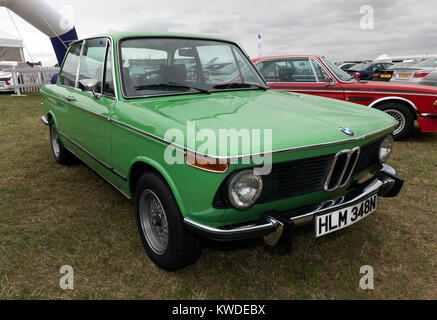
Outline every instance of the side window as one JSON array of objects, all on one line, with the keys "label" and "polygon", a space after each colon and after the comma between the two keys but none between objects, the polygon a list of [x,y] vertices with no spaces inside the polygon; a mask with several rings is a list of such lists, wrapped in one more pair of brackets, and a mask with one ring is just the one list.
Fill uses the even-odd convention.
[{"label": "side window", "polygon": [[94,39],[86,40],[85,42],[82,56],[80,58],[80,64],[79,77],[78,81],[85,79],[94,79],[98,80],[96,88],[97,93],[101,91],[101,83],[103,72],[103,67],[106,50],[106,45],[108,40],[105,38]]},{"label": "side window", "polygon": [[105,78],[103,90],[103,95],[111,97],[115,97],[115,92],[113,79],[112,60],[112,46],[110,45],[108,49],[107,57],[106,57]]},{"label": "side window", "polygon": [[312,68],[310,62],[308,58],[294,58],[287,61],[287,67],[286,71],[284,70],[279,70],[279,77],[281,80],[281,82],[317,82],[317,81]]},{"label": "side window", "polygon": [[313,67],[315,72],[316,80],[319,82],[325,82],[325,80],[327,76],[326,72],[324,70],[316,60],[312,59],[311,58],[311,63]]},{"label": "side window", "polygon": [[68,53],[66,58],[61,72],[59,76],[59,83],[64,86],[75,87],[76,80],[77,70],[82,44],[82,42],[80,42],[72,45]]},{"label": "side window", "polygon": [[377,70],[385,69],[384,68],[382,64],[376,64],[378,65],[374,65],[371,70],[374,72]]},{"label": "side window", "polygon": [[326,78],[330,78],[332,79],[327,72],[323,68],[317,60],[313,59],[312,58],[311,62],[314,68],[314,70],[316,73],[316,77],[318,82],[326,82]]}]

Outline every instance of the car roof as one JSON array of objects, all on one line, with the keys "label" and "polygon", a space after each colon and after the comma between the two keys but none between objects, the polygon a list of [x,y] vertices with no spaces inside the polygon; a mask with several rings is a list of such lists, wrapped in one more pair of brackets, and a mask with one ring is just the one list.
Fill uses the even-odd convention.
[{"label": "car roof", "polygon": [[[102,37],[111,37],[115,41],[125,38],[146,37],[169,37],[184,38],[207,39],[223,41],[230,42],[234,43],[235,42],[225,38],[203,34],[180,33],[170,32],[118,32],[116,33],[102,34],[91,37],[83,38],[86,39]],[[76,41],[80,41],[84,39],[80,39]]]},{"label": "car roof", "polygon": [[278,56],[267,56],[255,58],[252,60],[255,62],[261,60],[278,59],[286,58],[301,57],[308,57],[317,58],[315,59],[322,57],[318,55],[280,55]]}]

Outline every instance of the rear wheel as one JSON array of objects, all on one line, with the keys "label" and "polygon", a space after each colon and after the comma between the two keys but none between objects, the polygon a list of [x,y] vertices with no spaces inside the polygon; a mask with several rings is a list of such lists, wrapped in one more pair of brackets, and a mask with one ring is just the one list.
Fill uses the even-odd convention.
[{"label": "rear wheel", "polygon": [[52,152],[54,157],[55,161],[60,164],[65,165],[69,163],[73,157],[73,156],[63,145],[59,138],[58,132],[57,131],[56,126],[52,118],[50,120],[49,118],[50,139]]},{"label": "rear wheel", "polygon": [[135,206],[137,219],[137,223],[141,239],[148,255],[153,262],[159,267],[165,270],[172,271],[180,269],[193,263],[199,258],[201,251],[200,239],[195,236],[186,229],[183,224],[183,218],[172,192],[165,181],[159,175],[152,172],[147,172],[141,177],[137,185],[135,196]]},{"label": "rear wheel", "polygon": [[394,118],[398,123],[395,128],[393,135],[395,140],[401,140],[407,137],[411,132],[414,127],[414,116],[408,107],[404,105],[399,103],[392,102],[388,103],[382,105],[379,109],[385,112]]}]

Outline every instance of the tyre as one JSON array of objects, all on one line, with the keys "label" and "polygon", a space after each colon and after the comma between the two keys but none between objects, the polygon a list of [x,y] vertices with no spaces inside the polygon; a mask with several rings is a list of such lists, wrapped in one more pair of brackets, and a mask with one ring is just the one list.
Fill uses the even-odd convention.
[{"label": "tyre", "polygon": [[195,236],[186,229],[183,224],[183,218],[172,192],[166,182],[157,174],[153,172],[147,172],[138,181],[135,194],[135,206],[138,230],[143,244],[149,257],[158,267],[168,271],[174,271],[180,269],[193,263],[199,258],[201,251],[201,246],[200,239]]},{"label": "tyre", "polygon": [[395,140],[401,140],[405,138],[410,134],[414,127],[414,116],[410,109],[404,105],[396,102],[389,103],[384,103],[381,107],[377,108],[385,112],[391,116],[398,121],[394,131],[393,136]]},{"label": "tyre", "polygon": [[58,132],[57,131],[56,126],[52,118],[49,121],[50,139],[52,152],[55,160],[58,164],[66,165],[70,163],[73,157],[73,156],[63,145],[59,138]]}]

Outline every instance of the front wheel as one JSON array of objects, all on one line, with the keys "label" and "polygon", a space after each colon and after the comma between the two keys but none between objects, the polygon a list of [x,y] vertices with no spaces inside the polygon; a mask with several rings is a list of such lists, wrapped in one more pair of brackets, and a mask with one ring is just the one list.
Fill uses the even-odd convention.
[{"label": "front wheel", "polygon": [[398,122],[393,133],[394,140],[401,140],[405,138],[410,134],[414,127],[414,116],[407,106],[402,104],[393,102],[391,103],[387,103],[383,105],[378,109],[385,112],[394,118]]},{"label": "front wheel", "polygon": [[165,181],[158,175],[152,172],[148,172],[141,177],[137,185],[135,196],[135,207],[139,232],[143,244],[150,259],[159,267],[168,271],[174,271],[180,269],[193,263],[199,258],[201,251],[200,239],[199,239],[184,228],[183,222],[183,218],[173,194]]}]

